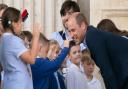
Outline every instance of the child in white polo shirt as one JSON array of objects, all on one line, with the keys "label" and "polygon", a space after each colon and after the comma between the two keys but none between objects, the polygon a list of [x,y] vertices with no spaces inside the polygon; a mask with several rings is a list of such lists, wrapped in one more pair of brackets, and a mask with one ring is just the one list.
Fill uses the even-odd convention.
[{"label": "child in white polo shirt", "polygon": [[81,52],[80,45],[75,43],[71,45],[70,51],[68,56],[72,63],[71,64],[68,68],[66,77],[67,83],[67,89],[89,89],[87,84],[87,80],[83,70],[82,71],[81,64],[81,55],[82,53]]},{"label": "child in white polo shirt", "polygon": [[97,79],[96,78],[93,74],[94,70],[94,68],[95,64],[90,55],[90,53],[88,49],[86,49],[82,51],[82,64],[84,68],[85,73],[87,78],[87,82],[89,87],[89,89],[102,89],[101,86],[101,84],[99,80]]}]

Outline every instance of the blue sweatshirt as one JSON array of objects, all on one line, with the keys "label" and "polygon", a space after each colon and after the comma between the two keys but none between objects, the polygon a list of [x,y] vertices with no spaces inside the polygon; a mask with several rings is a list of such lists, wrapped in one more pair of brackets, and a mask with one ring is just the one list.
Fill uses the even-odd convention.
[{"label": "blue sweatshirt", "polygon": [[54,61],[50,61],[48,58],[36,58],[36,60],[35,64],[31,65],[32,74],[33,80],[33,85],[34,89],[48,89],[49,83],[49,75],[54,72],[58,70],[64,60],[67,55],[69,51],[69,48],[64,47],[61,52],[58,56]]}]

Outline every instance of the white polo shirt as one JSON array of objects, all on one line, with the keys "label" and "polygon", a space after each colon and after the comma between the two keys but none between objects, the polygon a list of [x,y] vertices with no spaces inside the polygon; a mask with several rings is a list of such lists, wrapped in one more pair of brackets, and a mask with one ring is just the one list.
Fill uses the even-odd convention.
[{"label": "white polo shirt", "polygon": [[72,63],[69,67],[67,71],[66,82],[67,80],[67,89],[90,89],[88,87],[87,80],[85,74],[83,70],[80,69],[82,68],[78,68],[75,64]]},{"label": "white polo shirt", "polygon": [[89,89],[102,89],[101,86],[101,85],[100,81],[93,76],[93,79],[92,80],[88,80],[88,83]]}]

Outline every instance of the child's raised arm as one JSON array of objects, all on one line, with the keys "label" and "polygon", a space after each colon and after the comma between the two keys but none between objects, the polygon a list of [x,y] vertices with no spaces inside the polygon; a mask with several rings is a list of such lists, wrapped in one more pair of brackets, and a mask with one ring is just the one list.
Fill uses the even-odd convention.
[{"label": "child's raised arm", "polygon": [[35,63],[35,61],[38,51],[38,45],[40,33],[41,27],[39,25],[35,25],[33,31],[33,37],[31,46],[30,50],[29,50],[25,52],[20,56],[22,60],[26,62],[26,63],[33,64]]}]

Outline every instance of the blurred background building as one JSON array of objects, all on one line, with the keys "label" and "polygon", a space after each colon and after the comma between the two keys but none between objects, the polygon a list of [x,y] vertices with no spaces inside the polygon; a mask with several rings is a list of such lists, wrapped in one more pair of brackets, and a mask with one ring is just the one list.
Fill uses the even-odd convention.
[{"label": "blurred background building", "polygon": [[[42,31],[46,36],[50,36],[50,35],[52,32],[62,30],[63,27],[61,21],[60,12],[59,14],[62,3],[66,0],[0,0],[0,3],[4,3],[8,5],[8,6],[12,6],[16,8],[17,8],[22,11],[25,9],[27,9],[29,13],[29,17],[28,18],[25,22],[23,28],[25,30],[27,30],[31,31],[33,29],[33,25],[36,23],[40,23],[41,24],[43,28]],[[78,2],[79,5],[81,9],[81,13],[82,12],[86,15],[88,22],[92,25],[96,26],[101,19],[106,18],[111,19],[114,21],[118,28],[122,29],[123,30],[128,30],[128,0],[73,0],[77,2]]]}]

